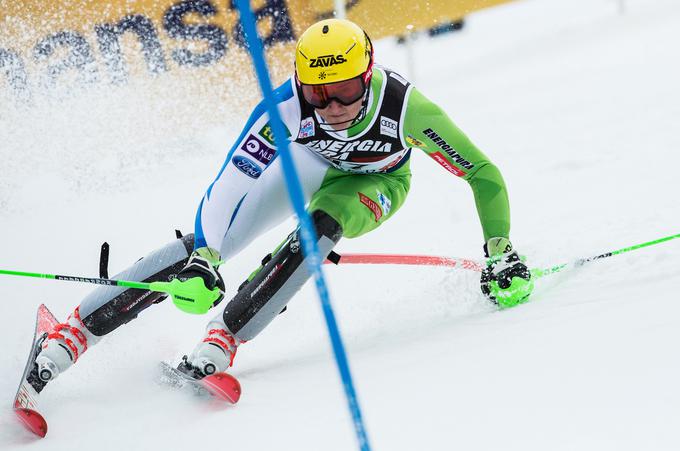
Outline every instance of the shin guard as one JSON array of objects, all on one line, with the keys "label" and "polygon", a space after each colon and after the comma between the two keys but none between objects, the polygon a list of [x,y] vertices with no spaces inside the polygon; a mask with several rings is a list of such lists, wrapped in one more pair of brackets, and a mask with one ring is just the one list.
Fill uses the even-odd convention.
[{"label": "shin guard", "polygon": [[[70,368],[86,350],[97,343],[105,335],[122,325],[137,317],[140,312],[154,303],[159,302],[165,298],[165,294],[145,290],[106,286],[100,286],[87,296],[64,323],[57,324],[48,334],[36,361],[39,377],[44,383]],[[148,282],[171,280],[186,263],[193,248],[193,235],[189,235],[171,243],[141,259],[129,268],[114,277],[120,279]]]},{"label": "shin guard", "polygon": [[[296,230],[282,246],[278,248],[274,255],[265,259],[262,268],[244,284],[236,295],[227,305],[223,314],[224,321],[230,332],[241,342],[250,340],[262,331],[286,306],[289,301],[311,276],[306,265],[299,237],[299,230]],[[342,236],[342,229],[339,223],[323,211],[317,210],[311,214],[318,239],[317,244],[322,257],[327,256]]]},{"label": "shin guard", "polygon": [[[140,312],[155,303],[162,301],[167,295],[163,293],[131,288],[100,286],[87,296],[79,306],[80,316],[85,327],[95,336],[102,336],[137,317]],[[170,281],[184,267],[193,249],[194,235],[190,234],[172,242],[141,259],[124,271],[114,276],[114,278],[141,282]]]}]

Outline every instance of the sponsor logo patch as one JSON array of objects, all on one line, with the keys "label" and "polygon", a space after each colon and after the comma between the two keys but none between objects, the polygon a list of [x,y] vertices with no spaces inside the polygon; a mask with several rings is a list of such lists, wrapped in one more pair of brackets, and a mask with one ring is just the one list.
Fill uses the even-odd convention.
[{"label": "sponsor logo patch", "polygon": [[385,195],[378,190],[376,190],[377,196],[377,198],[383,213],[385,216],[389,215],[389,214],[391,210],[391,200]]},{"label": "sponsor logo patch", "polygon": [[414,147],[422,148],[426,145],[421,141],[417,139],[410,134],[409,134],[405,137],[405,141],[410,145]]},{"label": "sponsor logo patch", "polygon": [[[326,158],[346,161],[352,152],[369,152],[384,153],[388,154],[392,152],[392,143],[376,140],[361,140],[351,141],[325,140],[314,140],[304,144],[310,149]],[[377,154],[376,160],[383,158]]]},{"label": "sponsor logo patch", "polygon": [[361,203],[368,207],[374,215],[376,223],[380,220],[383,215],[383,211],[381,207],[375,202],[363,193],[359,192],[358,194]]},{"label": "sponsor logo patch", "polygon": [[439,147],[443,150],[458,164],[463,167],[467,169],[473,169],[474,165],[465,159],[457,152],[443,139],[435,132],[431,128],[427,128],[422,132],[435,143]]},{"label": "sponsor logo patch", "polygon": [[317,58],[312,58],[310,61],[310,68],[323,67],[331,67],[331,66],[345,63],[347,61],[344,55],[324,55]]},{"label": "sponsor logo patch", "polygon": [[314,136],[315,132],[315,128],[313,118],[309,117],[302,120],[300,126],[300,130],[298,135],[298,139],[302,139]]},{"label": "sponsor logo patch", "polygon": [[259,131],[259,135],[263,138],[269,143],[273,145],[275,144],[275,142],[273,134],[271,127],[269,123],[266,123],[263,128]]},{"label": "sponsor logo patch", "polygon": [[151,291],[148,291],[142,295],[130,304],[121,309],[123,310],[121,311],[127,312],[143,301],[151,295]]},{"label": "sponsor logo patch", "polygon": [[[270,144],[275,147],[275,140],[273,135],[273,131],[271,125],[267,122],[263,127],[258,133],[258,134]],[[286,133],[286,137],[290,137],[290,132],[284,127]]]},{"label": "sponsor logo patch", "polygon": [[402,160],[406,154],[407,153],[403,153],[401,154],[396,154],[395,153],[396,157],[395,159],[384,166],[378,169],[376,172],[385,172],[391,169],[399,164]]},{"label": "sponsor logo patch", "polygon": [[235,167],[248,176],[252,178],[256,179],[262,174],[262,169],[256,164],[251,160],[245,157],[240,156],[236,156],[232,158],[232,162],[235,166]]},{"label": "sponsor logo patch", "polygon": [[258,138],[251,134],[242,146],[241,149],[245,151],[251,155],[256,159],[262,163],[266,165],[270,163],[275,153],[275,150],[271,148],[261,141]]},{"label": "sponsor logo patch", "polygon": [[466,173],[458,168],[450,164],[448,160],[444,156],[444,155],[439,152],[434,152],[436,153],[430,154],[430,157],[437,161],[440,165],[453,174],[459,177],[466,175]]},{"label": "sponsor logo patch", "polygon": [[280,263],[274,267],[253,291],[250,295],[251,298],[255,297],[260,290],[278,273],[283,266],[283,265],[284,264]]},{"label": "sponsor logo patch", "polygon": [[300,249],[300,242],[299,235],[296,231],[290,241],[290,251],[293,253],[298,253]]},{"label": "sponsor logo patch", "polygon": [[404,78],[397,74],[391,71],[390,76],[396,80],[400,83],[405,86],[408,83]]},{"label": "sponsor logo patch", "polygon": [[391,119],[381,115],[380,120],[380,132],[381,134],[395,138],[398,138],[398,123]]}]

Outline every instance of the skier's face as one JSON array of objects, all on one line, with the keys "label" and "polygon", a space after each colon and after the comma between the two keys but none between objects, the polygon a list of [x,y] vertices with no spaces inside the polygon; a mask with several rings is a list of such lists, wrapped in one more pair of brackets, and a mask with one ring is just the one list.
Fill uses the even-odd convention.
[{"label": "skier's face", "polygon": [[331,100],[327,107],[322,109],[318,108],[315,108],[316,112],[322,117],[324,121],[331,125],[331,127],[337,130],[342,130],[347,129],[358,115],[362,107],[362,99],[360,99],[349,105],[344,105],[335,100]]}]

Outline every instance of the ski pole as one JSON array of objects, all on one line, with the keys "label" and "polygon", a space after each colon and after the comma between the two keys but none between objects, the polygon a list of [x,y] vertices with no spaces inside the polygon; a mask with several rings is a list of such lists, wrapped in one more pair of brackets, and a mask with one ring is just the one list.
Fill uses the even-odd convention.
[{"label": "ski pole", "polygon": [[203,282],[199,280],[194,281],[190,280],[183,283],[176,279],[169,282],[156,281],[151,283],[133,281],[63,275],[46,274],[38,273],[4,270],[0,269],[0,275],[8,275],[85,283],[107,286],[114,286],[139,289],[165,293],[173,297],[176,306],[182,310],[188,313],[202,314],[208,311],[219,292],[219,288],[214,289],[208,293],[205,292],[205,287],[199,287]]},{"label": "ski pole", "polygon": [[531,270],[532,276],[538,278],[557,273],[569,267],[579,267],[591,262],[618,255],[639,249],[658,244],[678,238],[680,238],[680,234],[677,234],[665,237],[639,244],[585,258],[581,258],[568,263],[561,264],[548,268],[536,268]]},{"label": "ski pole", "polygon": [[152,288],[152,283],[136,282],[132,281],[85,277],[64,275],[47,274],[28,272],[5,270],[0,270],[0,275],[9,275],[27,277],[40,278],[54,280],[68,281],[93,284],[111,286],[117,286],[142,289],[153,291],[160,291],[165,292],[164,290],[158,289],[159,285],[155,285],[156,290]]}]

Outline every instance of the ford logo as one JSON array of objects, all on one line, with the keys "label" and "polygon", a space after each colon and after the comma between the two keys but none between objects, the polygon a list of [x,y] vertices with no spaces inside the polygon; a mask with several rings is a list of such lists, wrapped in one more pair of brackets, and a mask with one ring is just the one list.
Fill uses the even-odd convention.
[{"label": "ford logo", "polygon": [[255,179],[259,177],[262,173],[262,169],[256,164],[251,160],[245,157],[240,156],[236,156],[232,159],[232,163],[242,172],[248,176]]}]

